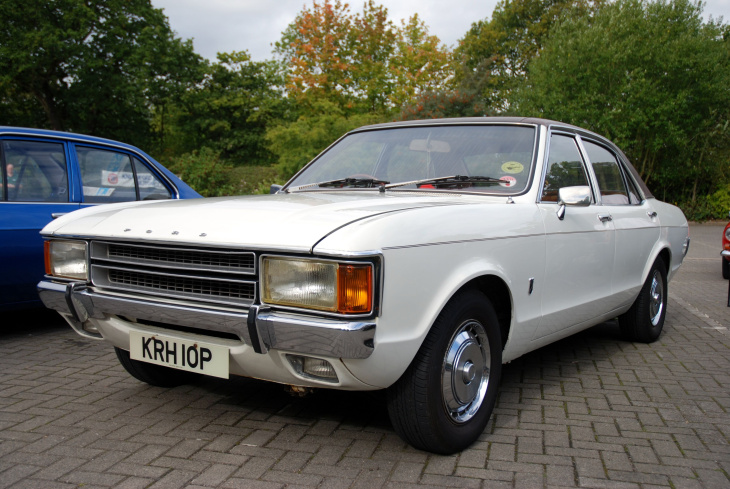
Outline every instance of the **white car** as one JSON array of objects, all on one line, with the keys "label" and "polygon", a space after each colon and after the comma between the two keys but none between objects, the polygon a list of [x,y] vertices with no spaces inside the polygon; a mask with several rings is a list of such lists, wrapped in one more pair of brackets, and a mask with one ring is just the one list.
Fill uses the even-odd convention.
[{"label": "white car", "polygon": [[179,201],[135,202],[81,210],[55,220],[42,231],[46,244],[47,278],[37,286],[44,304],[60,312],[78,334],[113,344],[122,366],[137,379],[160,387],[185,383],[191,373],[221,377],[240,375],[286,384],[301,392],[314,387],[353,390],[387,389],[388,409],[396,432],[416,448],[450,454],[468,447],[483,431],[496,401],[502,363],[617,316],[622,334],[629,340],[651,342],[659,338],[667,310],[667,283],[680,267],[689,245],[688,226],[682,211],[653,197],[621,151],[600,135],[549,120],[517,118],[473,118],[391,123],[360,128],[343,136],[272,195]]}]

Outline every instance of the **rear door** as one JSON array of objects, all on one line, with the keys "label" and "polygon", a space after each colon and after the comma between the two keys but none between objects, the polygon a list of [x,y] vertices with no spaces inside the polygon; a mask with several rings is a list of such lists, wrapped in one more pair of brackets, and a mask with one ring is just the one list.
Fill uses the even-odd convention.
[{"label": "rear door", "polygon": [[660,228],[657,216],[649,202],[641,199],[637,186],[617,155],[610,147],[603,145],[598,141],[583,138],[582,143],[597,181],[598,197],[603,213],[610,216],[616,230],[616,240],[615,263],[611,274],[612,288],[611,304],[616,307],[632,303],[642,286],[642,274],[647,265],[654,245],[659,238]]},{"label": "rear door", "polygon": [[43,240],[38,232],[56,216],[78,209],[79,203],[74,201],[74,189],[68,184],[74,180],[69,177],[69,161],[68,148],[65,142],[51,139],[5,137],[0,139],[0,178],[2,197],[0,201],[0,253],[4,262],[0,276],[0,307],[5,308],[40,305],[35,285],[44,277]]}]

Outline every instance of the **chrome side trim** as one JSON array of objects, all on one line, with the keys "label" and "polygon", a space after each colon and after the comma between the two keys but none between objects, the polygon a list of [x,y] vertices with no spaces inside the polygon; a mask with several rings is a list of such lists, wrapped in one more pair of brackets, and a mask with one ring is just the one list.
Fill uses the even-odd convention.
[{"label": "chrome side trim", "polygon": [[[100,292],[79,282],[65,284],[44,280],[38,284],[39,295],[46,306],[59,312],[67,319],[75,331],[83,336],[94,337],[83,329],[84,323],[114,315],[134,321],[139,320],[234,334],[260,354],[265,354],[270,348],[298,353],[340,358],[368,358],[374,350],[375,323],[368,321],[348,321],[276,312],[257,306],[245,311],[236,311],[152,300]],[[258,338],[252,338],[249,325],[253,325]],[[79,322],[75,318],[93,318]]]}]

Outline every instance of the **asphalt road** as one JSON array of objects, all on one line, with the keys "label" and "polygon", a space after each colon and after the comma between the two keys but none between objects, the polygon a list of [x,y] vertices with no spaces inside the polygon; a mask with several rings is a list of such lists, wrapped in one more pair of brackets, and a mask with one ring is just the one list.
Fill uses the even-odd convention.
[{"label": "asphalt road", "polygon": [[681,271],[669,286],[670,298],[664,332],[657,342],[647,345],[620,341],[616,322],[605,323],[525,356],[505,366],[498,403],[488,427],[475,445],[455,456],[436,456],[409,448],[392,431],[381,394],[322,391],[305,398],[290,397],[280,386],[249,379],[213,380],[173,389],[154,388],[136,381],[123,370],[109,346],[79,337],[52,312],[3,314],[0,332],[0,488],[142,487],[351,488],[395,487],[570,488],[730,488],[730,310],[727,305],[728,283],[720,277],[720,225],[692,225],[692,246]]}]

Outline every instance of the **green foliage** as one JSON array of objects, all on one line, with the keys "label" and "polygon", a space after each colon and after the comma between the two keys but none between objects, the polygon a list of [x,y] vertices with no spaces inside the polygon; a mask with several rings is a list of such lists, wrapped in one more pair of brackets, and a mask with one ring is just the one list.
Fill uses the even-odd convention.
[{"label": "green foliage", "polygon": [[474,92],[469,93],[464,91],[457,90],[449,92],[445,91],[433,92],[424,92],[412,103],[405,105],[402,109],[399,118],[401,120],[410,120],[429,119],[453,117],[479,117],[487,115],[487,109],[482,102],[481,98]]},{"label": "green foliage", "polygon": [[662,1],[620,0],[604,7],[593,16],[577,17],[568,16],[552,30],[539,55],[529,64],[529,78],[511,99],[521,114],[546,117],[582,126],[607,136],[624,149],[656,196],[664,200],[690,202],[713,191],[713,186],[727,182],[729,159],[728,118],[730,114],[730,68],[728,44],[722,38],[724,27],[715,21],[702,22],[700,5],[683,0]]},{"label": "green foliage", "polygon": [[286,180],[281,177],[278,168],[270,166],[236,166],[230,172],[230,181],[234,186],[234,192],[236,195],[261,194],[269,194],[271,184],[283,184]]},{"label": "green foliage", "polygon": [[728,217],[728,212],[730,212],[730,184],[726,184],[712,194],[708,196],[703,195],[698,197],[693,201],[686,201],[677,203],[689,221],[698,221],[717,220],[726,221]]},{"label": "green foliage", "polygon": [[165,164],[168,168],[204,197],[231,195],[236,191],[231,182],[230,173],[232,169],[231,165],[221,160],[220,154],[211,148],[204,147],[200,149],[171,160]]},{"label": "green foliage", "polygon": [[271,127],[266,135],[270,151],[278,156],[278,167],[283,178],[288,179],[313,158],[337,139],[350,130],[364,125],[383,121],[382,117],[375,114],[355,114],[347,117],[342,109],[332,102],[325,100],[316,100],[314,105],[308,108],[294,123]]},{"label": "green foliage", "polygon": [[595,11],[597,7],[603,4],[605,0],[500,0],[495,9],[490,20],[484,19],[474,23],[459,44],[453,55],[457,62],[456,75],[457,86],[462,90],[480,92],[483,98],[483,103],[497,111],[504,112],[509,110],[509,96],[516,86],[525,79],[528,64],[540,50],[551,29],[563,15],[580,17]]},{"label": "green foliage", "polygon": [[175,38],[161,10],[154,9],[149,0],[27,0],[22,2],[0,2],[0,16],[3,20],[0,30],[0,98],[3,115],[15,115],[4,122],[11,124],[29,124],[55,129],[70,130],[131,141],[142,145],[151,140],[150,107],[175,97],[196,75],[196,69],[202,59],[193,52],[192,44]]},{"label": "green foliage", "polygon": [[339,106],[347,114],[373,112],[386,113],[397,110],[420,92],[436,89],[444,85],[450,74],[450,53],[437,37],[429,35],[427,26],[415,15],[399,27],[388,19],[386,8],[369,0],[364,4],[362,13],[351,14],[349,5],[338,0],[321,2],[314,1],[312,8],[305,8],[282,34],[282,39],[275,44],[275,51],[287,65],[289,73],[286,86],[288,93],[299,103],[316,104],[316,99],[324,99]]},{"label": "green foliage", "polygon": [[187,136],[184,141],[188,150],[205,145],[220,151],[222,157],[236,165],[258,165],[270,163],[273,159],[266,146],[264,135],[269,124],[282,119],[287,108],[287,101],[282,94],[283,80],[281,67],[275,61],[252,62],[248,52],[218,53],[218,62],[209,66],[203,82],[189,90],[181,104],[182,110],[177,119],[178,124]]}]

